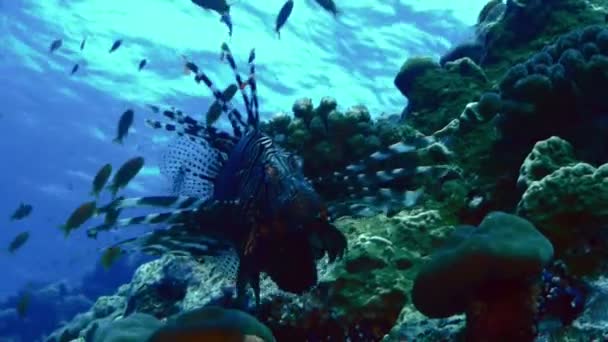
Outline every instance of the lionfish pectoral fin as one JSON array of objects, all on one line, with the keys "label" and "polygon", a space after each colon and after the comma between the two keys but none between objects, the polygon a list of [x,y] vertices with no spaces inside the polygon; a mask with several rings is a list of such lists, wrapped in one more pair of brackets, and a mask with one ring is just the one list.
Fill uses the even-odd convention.
[{"label": "lionfish pectoral fin", "polygon": [[107,205],[98,210],[102,213],[112,210],[130,208],[140,208],[144,207],[169,208],[179,209],[196,208],[205,202],[205,199],[189,196],[149,196],[147,197],[140,197],[128,198],[120,197],[114,200]]},{"label": "lionfish pectoral fin", "polygon": [[189,256],[198,259],[202,257],[215,257],[221,255],[231,248],[225,242],[210,237],[189,232],[186,225],[180,224],[174,224],[167,228],[157,229],[140,236],[120,241],[110,247],[119,247],[126,252],[133,251],[138,251],[149,255],[158,256],[169,254],[180,256]]},{"label": "lionfish pectoral fin", "polygon": [[100,231],[107,231],[115,228],[131,226],[143,224],[156,224],[165,223],[178,224],[187,222],[199,209],[184,209],[182,210],[177,210],[161,213],[157,213],[141,216],[117,220],[114,224],[102,224],[87,230],[87,236],[95,238]]}]

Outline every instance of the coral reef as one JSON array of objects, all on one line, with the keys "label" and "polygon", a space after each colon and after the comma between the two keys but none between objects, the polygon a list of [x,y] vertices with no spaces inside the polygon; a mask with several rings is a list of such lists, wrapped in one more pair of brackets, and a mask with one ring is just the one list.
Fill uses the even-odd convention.
[{"label": "coral reef", "polygon": [[126,306],[126,300],[121,294],[125,289],[125,285],[118,290],[117,295],[109,296],[103,296],[97,299],[92,308],[85,312],[77,315],[68,323],[48,336],[46,341],[51,342],[66,342],[82,337],[89,341],[95,332],[102,323],[113,320],[122,315]]},{"label": "coral reef", "polygon": [[[425,168],[432,165],[445,166],[441,173],[425,173],[408,179],[408,187],[397,188],[397,192],[422,188],[412,208],[366,217],[341,217],[334,222],[347,237],[350,248],[343,260],[331,265],[321,260],[318,286],[300,297],[280,292],[267,278],[262,282],[262,302],[255,312],[259,321],[269,327],[278,341],[300,341],[317,339],[379,341],[534,340],[603,340],[607,334],[607,281],[595,274],[606,269],[608,243],[606,215],[608,163],[608,104],[603,93],[608,89],[608,29],[602,25],[606,19],[599,0],[492,1],[481,10],[475,30],[475,39],[455,47],[438,61],[422,57],[408,59],[395,78],[395,86],[409,99],[405,115],[376,118],[362,104],[342,111],[333,97],[322,97],[316,107],[312,99],[302,98],[291,107],[292,114],[282,113],[263,124],[263,130],[284,147],[301,156],[307,178],[326,177],[396,143],[415,139],[437,142],[399,155],[399,162]],[[232,282],[213,271],[222,264],[175,256],[166,256],[140,267],[131,281],[114,295],[100,298],[93,308],[53,334],[54,341],[96,337],[117,323],[145,313],[153,323],[211,304],[229,305]],[[348,205],[349,188],[329,182],[318,190],[324,199]],[[392,163],[381,164],[389,171]],[[495,211],[516,212],[516,216]]]},{"label": "coral reef", "polygon": [[[0,336],[17,341],[33,341],[53,331],[63,321],[71,319],[76,314],[86,310],[92,305],[92,301],[77,291],[68,287],[65,283],[60,282],[52,284],[33,284],[22,290],[20,296],[7,298],[0,306]],[[28,296],[28,304],[22,318],[17,310],[21,296]]]}]

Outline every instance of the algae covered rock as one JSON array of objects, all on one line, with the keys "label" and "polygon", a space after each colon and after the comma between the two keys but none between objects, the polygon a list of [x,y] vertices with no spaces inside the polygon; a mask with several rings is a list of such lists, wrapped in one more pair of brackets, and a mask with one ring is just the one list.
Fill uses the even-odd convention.
[{"label": "algae covered rock", "polygon": [[453,109],[462,108],[465,104],[478,97],[487,85],[487,79],[482,69],[470,59],[465,58],[446,64],[445,69],[429,58],[410,58],[403,65],[395,79],[395,85],[408,100],[408,105],[405,113],[407,122],[424,134],[430,134],[440,129],[457,116]]},{"label": "algae covered rock", "polygon": [[429,71],[439,69],[440,65],[431,58],[427,57],[413,57],[415,58],[410,58],[403,64],[394,81],[395,86],[398,88],[403,95],[409,98],[412,96],[412,92],[416,84],[417,79]]}]

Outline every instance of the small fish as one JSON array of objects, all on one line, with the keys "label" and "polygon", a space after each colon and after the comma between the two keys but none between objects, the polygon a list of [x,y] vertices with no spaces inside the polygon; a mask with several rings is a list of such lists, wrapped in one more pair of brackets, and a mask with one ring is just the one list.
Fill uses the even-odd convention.
[{"label": "small fish", "polygon": [[232,37],[233,29],[233,25],[231,17],[229,12],[227,11],[221,15],[220,22],[221,22],[225,23],[229,30],[229,36]]},{"label": "small fish", "polygon": [[79,64],[77,64],[79,63],[75,64],[71,70],[71,75],[75,74],[78,70],[79,68]]},{"label": "small fish", "polygon": [[122,210],[120,209],[108,209],[108,210],[104,219],[104,225],[106,225],[113,226],[117,221],[120,214]]},{"label": "small fish", "polygon": [[95,215],[97,214],[97,210],[95,201],[90,201],[83,204],[74,210],[68,219],[65,224],[61,225],[60,229],[63,231],[66,238],[70,233],[71,231],[76,229],[79,227]]},{"label": "small fish", "polygon": [[20,220],[25,218],[30,215],[33,209],[33,206],[28,204],[22,203],[21,202],[19,206],[12,215],[10,219],[13,220]]},{"label": "small fish", "polygon": [[288,0],[283,6],[280,11],[276,19],[275,32],[277,33],[279,40],[280,38],[280,29],[284,26],[292,12],[294,4],[293,0]]},{"label": "small fish", "polygon": [[28,241],[30,235],[27,231],[19,234],[13,239],[9,245],[8,250],[11,254],[15,252],[19,249]]},{"label": "small fish", "polygon": [[160,109],[158,106],[154,105],[152,105],[148,104],[147,106],[155,113],[159,113]]},{"label": "small fish", "polygon": [[81,52],[85,47],[86,41],[87,38],[85,36],[81,42],[80,47]]},{"label": "small fish", "polygon": [[31,300],[31,294],[28,292],[23,292],[20,296],[17,303],[16,310],[19,316],[19,317],[23,319],[27,314]]},{"label": "small fish", "polygon": [[55,39],[51,44],[49,48],[50,53],[52,53],[59,49],[62,45],[63,43],[62,39]]},{"label": "small fish", "polygon": [[122,42],[122,40],[120,39],[115,41],[109,51],[109,53],[111,53],[115,51],[121,46]]},{"label": "small fish", "polygon": [[92,196],[98,197],[100,193],[106,185],[110,177],[112,171],[112,167],[110,163],[103,165],[103,167],[99,169],[94,178],[93,183],[93,187],[91,193]]},{"label": "small fish", "polygon": [[147,62],[147,60],[146,59],[142,59],[139,63],[138,67],[138,71],[140,71],[146,66]]},{"label": "small fish", "polygon": [[230,10],[230,4],[225,0],[192,0],[193,3],[205,9],[211,10],[215,11],[220,14],[231,11]]},{"label": "small fish", "polygon": [[331,13],[336,17],[339,12],[335,3],[334,0],[315,0],[322,8]]},{"label": "small fish", "polygon": [[120,247],[117,246],[106,248],[102,255],[100,260],[103,267],[106,271],[119,259],[122,254],[122,251]]},{"label": "small fish", "polygon": [[110,192],[112,193],[112,197],[115,198],[118,191],[123,188],[127,186],[130,181],[137,175],[144,165],[144,157],[136,157],[129,160],[123,164],[114,176],[111,183],[109,187]]},{"label": "small fish", "polygon": [[134,111],[131,109],[127,109],[121,116],[119,120],[117,132],[117,137],[112,141],[115,143],[122,144],[124,139],[128,134],[130,128],[134,120]]}]

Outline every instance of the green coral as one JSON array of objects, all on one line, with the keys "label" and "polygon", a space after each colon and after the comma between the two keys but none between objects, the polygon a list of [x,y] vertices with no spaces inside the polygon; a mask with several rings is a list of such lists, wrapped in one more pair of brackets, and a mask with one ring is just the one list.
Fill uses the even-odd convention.
[{"label": "green coral", "polygon": [[557,257],[563,259],[569,267],[570,271],[576,274],[587,274],[594,271],[608,256],[606,249],[605,227],[608,226],[608,184],[605,180],[608,176],[608,163],[597,168],[585,163],[578,163],[573,165],[564,166],[537,181],[531,183],[523,195],[517,209],[519,214],[531,220],[553,243],[556,248]]},{"label": "green coral", "polygon": [[531,152],[524,161],[520,169],[519,177],[517,182],[519,187],[525,189],[529,187],[533,182],[541,180],[544,177],[559,169],[560,167],[575,163],[576,161],[573,148],[568,142],[558,137],[553,136],[549,139],[537,142]]}]

